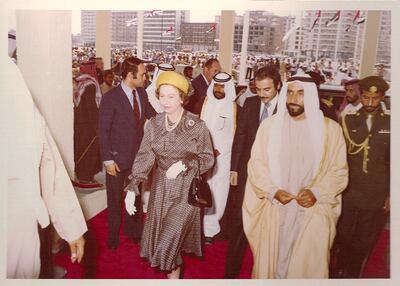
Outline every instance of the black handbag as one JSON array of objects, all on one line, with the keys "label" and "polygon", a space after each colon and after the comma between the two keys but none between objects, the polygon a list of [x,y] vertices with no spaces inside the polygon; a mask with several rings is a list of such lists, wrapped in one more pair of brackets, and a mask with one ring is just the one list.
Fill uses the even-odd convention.
[{"label": "black handbag", "polygon": [[212,205],[212,197],[210,188],[207,182],[203,180],[201,176],[200,175],[200,165],[198,160],[198,170],[196,175],[193,179],[190,186],[188,197],[188,203],[193,206],[210,208]]}]

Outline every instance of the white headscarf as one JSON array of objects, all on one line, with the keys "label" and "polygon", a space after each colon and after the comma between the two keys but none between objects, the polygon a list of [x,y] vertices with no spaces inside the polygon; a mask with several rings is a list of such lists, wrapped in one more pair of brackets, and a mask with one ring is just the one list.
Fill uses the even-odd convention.
[{"label": "white headscarf", "polygon": [[146,89],[147,95],[148,93],[148,98],[150,103],[157,113],[161,113],[165,111],[164,110],[156,96],[156,82],[160,74],[161,74],[165,71],[174,71],[175,69],[173,65],[165,63],[161,64],[160,64],[156,67],[153,75],[153,79],[151,83]]},{"label": "white headscarf", "polygon": [[[217,126],[219,121],[217,119],[220,117],[228,118],[234,120],[234,112],[232,102],[234,102],[236,98],[235,86],[230,75],[226,73],[222,72],[214,76],[212,81],[207,90],[206,102],[201,115],[201,119],[205,121],[207,126],[209,129],[216,128],[220,128],[220,126]],[[223,99],[219,99],[215,98],[213,91],[215,83],[224,85],[225,96]]]},{"label": "white headscarf", "polygon": [[312,80],[310,76],[305,74],[299,75],[297,74],[284,83],[279,95],[276,115],[271,127],[271,132],[269,136],[268,151],[269,163],[273,182],[279,187],[281,187],[280,164],[280,155],[282,143],[282,129],[285,115],[288,111],[286,106],[287,100],[287,89],[288,83],[297,81],[304,87],[304,101],[305,119],[307,123],[311,137],[314,153],[314,159],[313,176],[315,176],[319,168],[320,163],[322,159],[324,144],[324,117],[322,111],[320,110],[318,93],[316,85]]}]

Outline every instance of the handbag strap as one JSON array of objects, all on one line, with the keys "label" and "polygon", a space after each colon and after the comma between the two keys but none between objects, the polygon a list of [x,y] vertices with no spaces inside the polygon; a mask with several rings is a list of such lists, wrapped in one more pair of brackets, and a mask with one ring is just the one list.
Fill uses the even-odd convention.
[{"label": "handbag strap", "polygon": [[197,160],[198,166],[197,175],[196,173],[197,178],[200,178],[200,163],[198,158],[195,160]]}]

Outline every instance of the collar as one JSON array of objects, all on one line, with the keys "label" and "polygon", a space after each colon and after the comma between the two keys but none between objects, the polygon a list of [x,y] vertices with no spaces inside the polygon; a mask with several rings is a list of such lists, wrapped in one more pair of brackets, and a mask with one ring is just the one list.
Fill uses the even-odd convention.
[{"label": "collar", "polygon": [[202,71],[201,74],[203,77],[208,87],[210,85],[210,81],[209,83],[207,79],[203,73]]},{"label": "collar", "polygon": [[128,86],[126,85],[124,81],[121,81],[121,87],[126,95],[130,97],[131,95],[132,97],[132,93],[133,89],[132,89]]}]

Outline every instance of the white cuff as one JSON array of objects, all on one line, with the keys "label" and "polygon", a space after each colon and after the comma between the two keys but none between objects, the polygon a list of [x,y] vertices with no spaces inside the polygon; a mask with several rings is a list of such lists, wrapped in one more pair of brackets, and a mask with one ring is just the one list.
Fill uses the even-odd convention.
[{"label": "white cuff", "polygon": [[318,189],[316,188],[311,188],[310,191],[312,192],[316,199],[317,200],[316,203],[318,203],[320,199],[320,193]]},{"label": "white cuff", "polygon": [[270,191],[268,192],[267,197],[269,201],[273,204],[276,204],[281,203],[279,201],[274,198],[276,193],[276,192],[280,189],[276,187],[272,187]]}]

